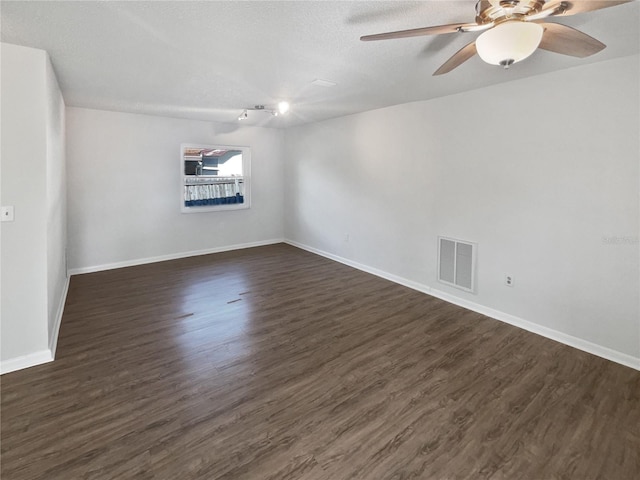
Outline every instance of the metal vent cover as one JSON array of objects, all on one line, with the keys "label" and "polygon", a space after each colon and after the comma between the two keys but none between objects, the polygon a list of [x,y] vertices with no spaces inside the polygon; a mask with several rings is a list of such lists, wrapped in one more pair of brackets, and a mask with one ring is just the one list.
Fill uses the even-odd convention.
[{"label": "metal vent cover", "polygon": [[464,241],[446,237],[438,236],[438,281],[445,284],[473,293],[475,293],[475,271],[477,244],[473,242]]}]

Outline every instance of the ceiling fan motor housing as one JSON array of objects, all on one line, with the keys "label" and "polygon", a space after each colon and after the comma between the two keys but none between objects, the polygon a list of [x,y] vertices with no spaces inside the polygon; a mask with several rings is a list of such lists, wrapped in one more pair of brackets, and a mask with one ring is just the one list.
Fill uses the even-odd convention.
[{"label": "ceiling fan motor housing", "polygon": [[477,18],[478,23],[487,23],[512,18],[522,17],[534,14],[541,11],[547,2],[543,0],[480,0],[480,11]]}]

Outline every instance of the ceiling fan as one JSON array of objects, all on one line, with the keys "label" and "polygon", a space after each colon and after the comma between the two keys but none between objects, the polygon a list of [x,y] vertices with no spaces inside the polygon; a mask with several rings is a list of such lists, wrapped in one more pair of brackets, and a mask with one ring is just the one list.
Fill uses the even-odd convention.
[{"label": "ceiling fan", "polygon": [[506,68],[528,57],[538,48],[558,53],[582,58],[595,54],[606,47],[603,43],[586,34],[566,25],[542,22],[548,17],[567,16],[601,9],[631,2],[631,0],[480,0],[476,4],[476,17],[474,23],[460,23],[427,27],[363,36],[359,40],[369,41],[463,32],[483,32],[476,40],[466,45],[445,62],[433,75],[441,75],[451,71],[472,57],[477,53],[485,62]]}]

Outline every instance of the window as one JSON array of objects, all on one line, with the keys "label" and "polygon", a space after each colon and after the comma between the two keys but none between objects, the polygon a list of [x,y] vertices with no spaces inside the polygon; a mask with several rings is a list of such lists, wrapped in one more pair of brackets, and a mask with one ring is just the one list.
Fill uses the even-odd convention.
[{"label": "window", "polygon": [[180,162],[181,174],[181,212],[188,213],[227,210],[246,209],[250,207],[250,151],[249,147],[210,145],[182,145]]}]

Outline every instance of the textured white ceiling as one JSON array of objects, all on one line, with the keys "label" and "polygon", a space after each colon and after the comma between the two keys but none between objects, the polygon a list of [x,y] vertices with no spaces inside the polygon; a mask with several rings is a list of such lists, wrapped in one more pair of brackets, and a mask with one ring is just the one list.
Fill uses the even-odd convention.
[{"label": "textured white ceiling", "polygon": [[[475,0],[363,2],[331,1],[83,1],[1,1],[1,41],[48,50],[67,105],[235,123],[242,109],[257,104],[271,105],[284,98],[294,105],[289,116],[276,118],[264,113],[251,114],[248,123],[276,127],[311,122],[397,104],[437,97],[556,70],[638,53],[640,49],[640,2],[554,20],[581,29],[609,46],[591,58],[579,59],[539,50],[531,57],[507,71],[485,64],[477,56],[447,75],[432,78],[432,73],[449,57],[479,34],[468,33],[372,42],[358,41],[361,35],[441,24],[473,21]],[[330,89],[310,84],[317,78],[338,83]],[[571,88],[570,84],[557,86],[561,89]]]}]

